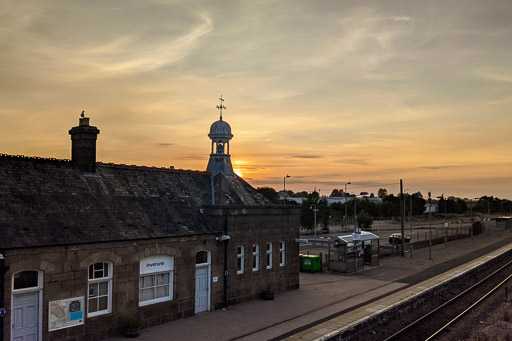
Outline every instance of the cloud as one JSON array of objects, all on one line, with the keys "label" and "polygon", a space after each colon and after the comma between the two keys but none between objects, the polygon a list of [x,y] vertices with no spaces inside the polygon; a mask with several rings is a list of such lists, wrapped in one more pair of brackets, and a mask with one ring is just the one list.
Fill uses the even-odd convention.
[{"label": "cloud", "polygon": [[166,147],[172,146],[175,144],[173,143],[158,143],[159,146]]},{"label": "cloud", "polygon": [[203,160],[207,159],[207,156],[203,155],[204,156],[192,155],[187,155],[185,156],[181,156],[175,157],[175,159],[186,160]]},{"label": "cloud", "polygon": [[396,21],[410,21],[412,20],[411,17],[405,16],[396,16],[398,17],[394,17],[393,20]]},{"label": "cloud", "polygon": [[294,155],[290,157],[294,158],[309,159],[323,158],[322,157],[324,156],[316,155]]},{"label": "cloud", "polygon": [[435,170],[451,168],[462,167],[464,166],[447,165],[444,166],[427,166],[421,167],[419,168],[426,169]]},{"label": "cloud", "polygon": [[189,55],[194,49],[200,39],[212,32],[213,28],[213,23],[211,18],[205,11],[199,14],[201,22],[188,32],[176,38],[163,35],[158,38],[147,40],[147,37],[141,36],[122,36],[106,43],[95,47],[91,50],[87,49],[81,49],[69,57],[79,63],[95,67],[98,71],[114,73],[135,72],[151,71],[162,67],[166,65],[176,63]]},{"label": "cloud", "polygon": [[359,159],[341,159],[343,160],[339,160],[335,161],[335,163],[348,164],[363,165],[367,165],[369,164],[368,161]]}]

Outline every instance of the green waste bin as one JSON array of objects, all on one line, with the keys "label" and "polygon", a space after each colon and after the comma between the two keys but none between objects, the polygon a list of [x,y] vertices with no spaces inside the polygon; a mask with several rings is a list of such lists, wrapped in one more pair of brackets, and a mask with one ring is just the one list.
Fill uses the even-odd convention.
[{"label": "green waste bin", "polygon": [[302,270],[305,271],[312,271],[310,272],[320,271],[321,267],[321,260],[320,256],[316,255],[304,255],[301,257],[302,263]]}]

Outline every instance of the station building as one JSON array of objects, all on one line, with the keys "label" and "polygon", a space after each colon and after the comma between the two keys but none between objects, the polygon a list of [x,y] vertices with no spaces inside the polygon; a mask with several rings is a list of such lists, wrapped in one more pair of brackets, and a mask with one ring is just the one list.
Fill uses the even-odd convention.
[{"label": "station building", "polygon": [[298,210],[273,205],[233,172],[229,151],[231,128],[220,115],[220,119],[212,124],[209,135],[213,144],[206,172],[96,162],[96,142],[99,131],[86,116],[79,119],[79,125],[71,129],[72,151],[71,160],[5,155],[0,155],[0,287],[0,336],[5,340],[92,340],[118,333],[122,320],[127,318],[138,319],[144,328],[261,297],[263,292],[281,293],[299,287],[298,247],[295,241],[299,233]]}]

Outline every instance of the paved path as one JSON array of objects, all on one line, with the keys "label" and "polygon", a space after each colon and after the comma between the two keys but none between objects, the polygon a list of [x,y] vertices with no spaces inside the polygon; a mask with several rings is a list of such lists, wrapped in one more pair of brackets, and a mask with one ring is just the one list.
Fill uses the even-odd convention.
[{"label": "paved path", "polygon": [[[286,336],[332,317],[351,310],[395,292],[412,284],[420,282],[512,242],[511,230],[455,241],[448,243],[448,249],[443,245],[433,246],[433,260],[428,260],[428,248],[415,251],[413,257],[388,257],[381,259],[381,265],[377,267],[368,267],[356,274],[316,274],[300,273],[300,289],[277,295],[274,301],[257,300],[233,306],[226,310],[219,310],[145,329],[137,340],[144,341],[173,340],[266,340]],[[119,341],[125,338],[115,337],[108,340]]]}]

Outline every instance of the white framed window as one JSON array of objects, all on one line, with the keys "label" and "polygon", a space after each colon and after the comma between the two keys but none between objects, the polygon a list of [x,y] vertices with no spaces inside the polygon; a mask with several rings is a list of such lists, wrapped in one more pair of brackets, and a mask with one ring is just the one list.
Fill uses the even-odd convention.
[{"label": "white framed window", "polygon": [[88,287],[87,302],[88,306],[87,311],[87,316],[91,317],[99,315],[111,313],[112,311],[112,263],[102,262],[89,264],[88,275]]},{"label": "white framed window", "polygon": [[281,241],[279,245],[280,245],[279,254],[279,266],[281,267],[285,266],[285,241]]},{"label": "white framed window", "polygon": [[244,253],[244,246],[238,246],[237,249],[237,274],[243,274],[244,272],[244,262],[245,258]]},{"label": "white framed window", "polygon": [[173,299],[173,284],[174,262],[174,258],[167,256],[152,256],[144,259],[140,261],[139,295],[139,306],[142,306],[167,301]]},{"label": "white framed window", "polygon": [[272,267],[272,243],[270,242],[271,243],[267,243],[266,256],[267,262],[266,269],[271,269]]},{"label": "white framed window", "polygon": [[20,293],[28,291],[33,291],[38,290],[43,288],[43,272],[38,270],[26,270],[15,273],[12,277],[12,292]]},{"label": "white framed window", "polygon": [[252,271],[259,271],[259,244],[253,244],[252,249],[252,258],[253,264]]}]

